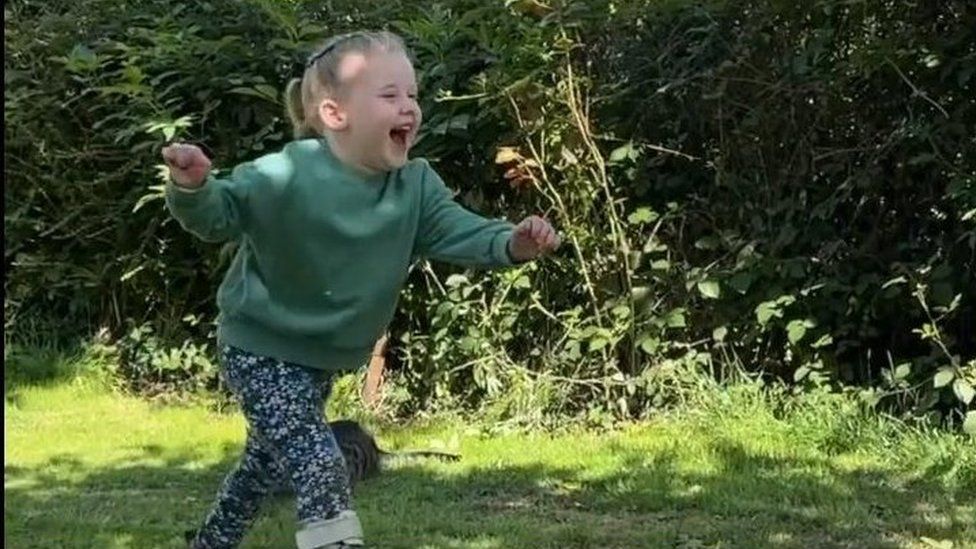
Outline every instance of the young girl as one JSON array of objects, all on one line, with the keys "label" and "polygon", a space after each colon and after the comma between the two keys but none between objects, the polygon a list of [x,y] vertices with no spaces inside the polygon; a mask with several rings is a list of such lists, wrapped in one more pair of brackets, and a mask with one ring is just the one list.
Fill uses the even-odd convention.
[{"label": "young girl", "polygon": [[425,160],[408,160],[408,154],[422,120],[414,71],[401,38],[389,33],[352,33],[334,38],[308,60],[303,77],[288,84],[287,97],[297,139],[278,152],[238,166],[224,179],[209,174],[211,162],[197,147],[182,144],[164,148],[163,155],[172,175],[165,194],[169,210],[186,230],[207,241],[238,239],[239,249],[218,291],[221,374],[241,405],[249,427],[243,459],[225,480],[210,514],[191,542],[193,548],[237,547],[270,487],[283,478],[295,487],[299,525],[295,540],[300,549],[363,546],[362,528],[351,506],[343,459],[321,410],[335,375],[361,366],[391,318],[411,263],[421,257],[469,266],[500,268],[536,258],[557,248],[560,240],[549,223],[533,215],[517,225],[479,217],[458,205],[438,175]]}]

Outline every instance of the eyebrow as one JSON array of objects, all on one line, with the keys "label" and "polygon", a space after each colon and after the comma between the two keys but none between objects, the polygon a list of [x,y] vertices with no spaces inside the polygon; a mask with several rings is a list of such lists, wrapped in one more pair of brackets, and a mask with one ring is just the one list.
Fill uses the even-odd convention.
[{"label": "eyebrow", "polygon": [[[385,93],[400,90],[399,86],[392,84],[387,84],[387,85],[380,87],[376,93]],[[416,87],[408,86],[406,89],[406,93],[411,94],[417,94],[420,90]]]}]

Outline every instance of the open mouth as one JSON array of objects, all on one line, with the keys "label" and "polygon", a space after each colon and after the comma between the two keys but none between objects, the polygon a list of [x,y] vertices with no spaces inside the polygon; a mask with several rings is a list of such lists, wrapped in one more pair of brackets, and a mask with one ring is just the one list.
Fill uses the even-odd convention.
[{"label": "open mouth", "polygon": [[401,126],[392,129],[389,133],[391,140],[399,147],[405,150],[410,142],[413,126],[408,124]]}]

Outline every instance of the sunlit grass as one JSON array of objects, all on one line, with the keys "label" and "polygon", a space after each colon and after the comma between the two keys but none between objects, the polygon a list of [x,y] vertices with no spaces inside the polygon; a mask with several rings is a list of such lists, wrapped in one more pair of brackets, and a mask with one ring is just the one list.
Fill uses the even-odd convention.
[{"label": "sunlit grass", "polygon": [[[378,428],[379,441],[389,449],[435,447],[463,453],[461,463],[420,460],[395,460],[381,476],[358,487],[356,501],[371,547],[511,548],[516,547],[896,547],[976,547],[976,447],[971,440],[938,432],[926,433],[865,414],[842,396],[810,395],[784,409],[778,397],[753,385],[728,387],[712,403],[607,433],[578,430],[552,435],[544,433],[485,435],[482,426],[450,421]],[[182,548],[182,531],[197,526],[221,480],[241,452],[245,426],[239,415],[218,413],[206,406],[161,406],[116,394],[84,375],[85,365],[68,363],[50,369],[68,372],[51,380],[19,375],[20,382],[7,386],[5,404],[5,547]],[[294,508],[289,500],[272,500],[246,540],[245,547],[293,547]]]}]

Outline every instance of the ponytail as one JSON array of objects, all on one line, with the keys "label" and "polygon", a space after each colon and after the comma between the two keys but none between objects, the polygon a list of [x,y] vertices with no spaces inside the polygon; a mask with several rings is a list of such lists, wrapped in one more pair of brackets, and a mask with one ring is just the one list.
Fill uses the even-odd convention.
[{"label": "ponytail", "polygon": [[293,78],[288,82],[285,92],[285,101],[288,116],[292,123],[294,139],[305,139],[319,136],[319,134],[313,126],[307,122],[303,101],[302,79],[298,78]]}]

